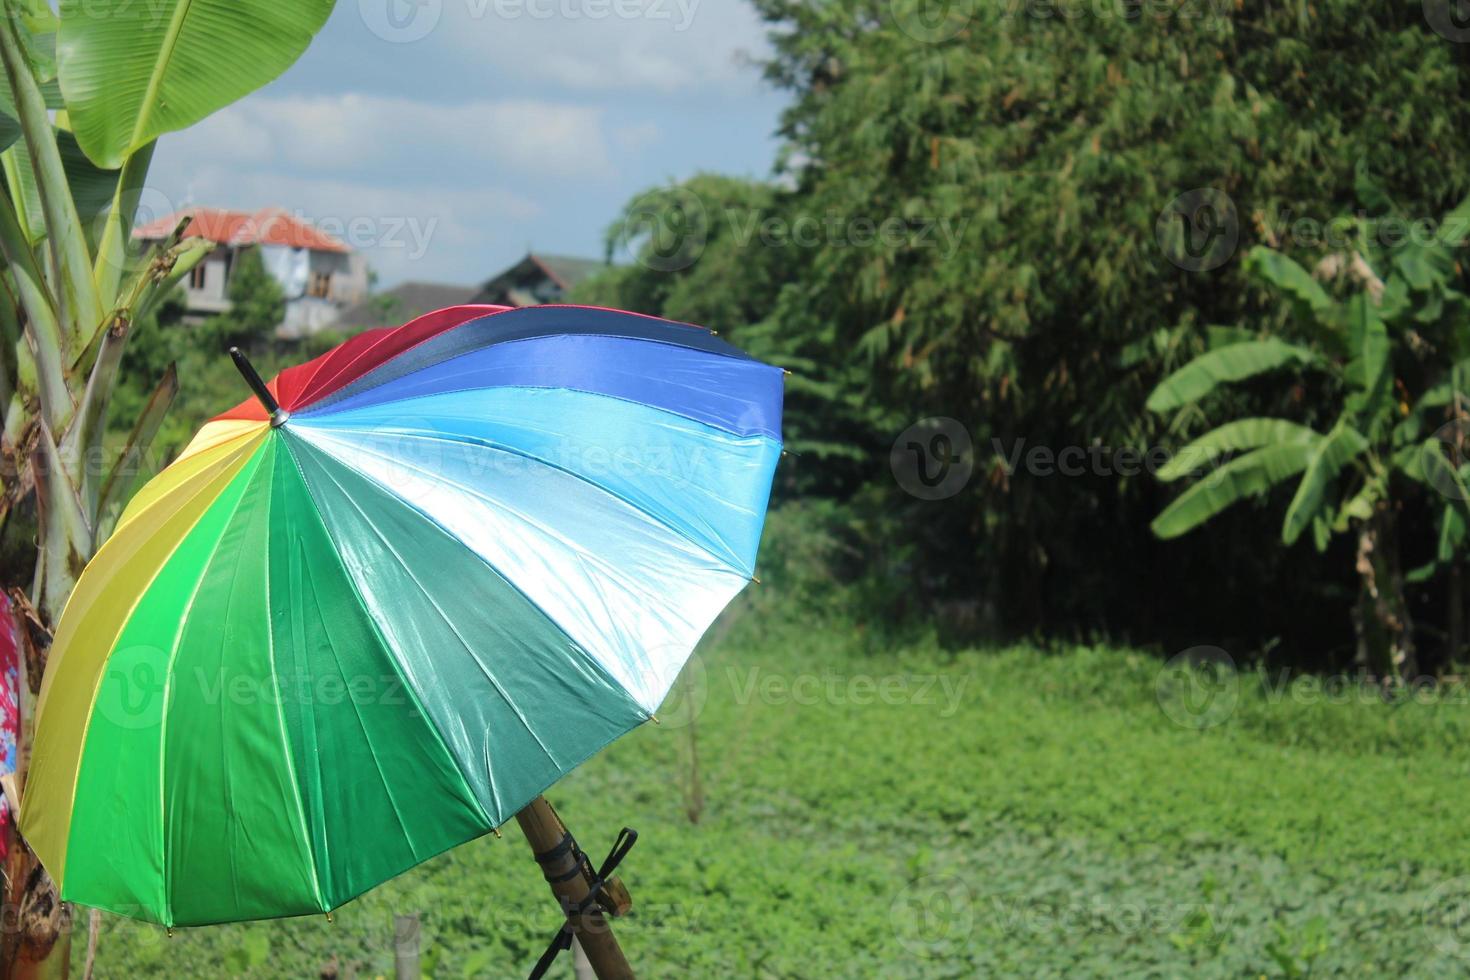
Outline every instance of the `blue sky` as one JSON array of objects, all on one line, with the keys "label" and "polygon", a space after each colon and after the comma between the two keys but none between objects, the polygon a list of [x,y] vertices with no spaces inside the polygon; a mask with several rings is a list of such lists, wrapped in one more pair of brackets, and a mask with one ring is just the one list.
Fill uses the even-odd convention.
[{"label": "blue sky", "polygon": [[384,286],[410,279],[474,284],[520,257],[529,246],[545,251],[601,257],[603,232],[620,207],[640,190],[703,170],[759,177],[768,175],[778,146],[773,134],[785,97],[764,82],[752,61],[767,53],[762,26],[743,0],[339,0],[327,25],[297,65],[273,84],[186,131],[161,139],[139,221],[191,204],[250,209],[278,204],[363,248]]}]

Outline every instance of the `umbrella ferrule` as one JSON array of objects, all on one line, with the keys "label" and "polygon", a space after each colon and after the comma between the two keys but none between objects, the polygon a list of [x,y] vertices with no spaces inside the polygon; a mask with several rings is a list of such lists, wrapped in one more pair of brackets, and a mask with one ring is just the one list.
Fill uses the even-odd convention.
[{"label": "umbrella ferrule", "polygon": [[289,419],[290,413],[281,407],[263,380],[243,352],[237,347],[231,347],[229,353],[246,382],[267,412],[272,428],[278,428]]}]

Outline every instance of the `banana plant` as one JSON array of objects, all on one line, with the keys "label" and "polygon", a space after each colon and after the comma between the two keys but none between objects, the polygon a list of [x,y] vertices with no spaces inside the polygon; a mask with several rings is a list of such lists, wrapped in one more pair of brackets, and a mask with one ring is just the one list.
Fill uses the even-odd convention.
[{"label": "banana plant", "polygon": [[[140,251],[130,234],[157,140],[198,121],[274,79],[301,55],[332,10],[333,0],[62,0],[58,11],[46,0],[0,0],[0,376],[0,529],[10,530],[15,514],[34,521],[34,548],[21,580],[1,582],[23,606],[30,626],[22,672],[20,760],[27,758],[34,703],[44,669],[46,640],[84,565],[100,545],[179,386],[174,370],[165,370],[122,447],[104,446],[110,403],[130,333],[213,246],[185,236],[185,221],[168,239]],[[46,873],[17,839],[7,870],[9,908],[23,910],[0,939],[0,973],[7,977],[65,975],[70,919]]]},{"label": "banana plant", "polygon": [[[1156,474],[1163,481],[1197,478],[1154,519],[1151,530],[1162,539],[1183,535],[1237,502],[1291,483],[1295,488],[1281,524],[1281,542],[1289,547],[1305,535],[1323,552],[1337,534],[1354,534],[1360,594],[1354,617],[1360,659],[1381,676],[1409,676],[1418,672],[1412,617],[1405,596],[1406,579],[1429,577],[1440,565],[1453,566],[1470,524],[1470,465],[1462,461],[1470,432],[1466,383],[1470,381],[1470,301],[1460,290],[1459,254],[1470,226],[1469,198],[1443,219],[1436,231],[1401,236],[1388,231],[1404,226],[1394,214],[1338,222],[1348,246],[1326,255],[1311,273],[1281,251],[1258,245],[1244,259],[1251,277],[1280,293],[1288,305],[1284,326],[1273,330],[1217,330],[1217,343],[1162,380],[1147,399],[1147,409],[1186,421],[1203,417],[1213,391],[1275,373],[1290,376],[1299,408],[1314,418],[1248,417],[1219,424],[1188,444]],[[1400,514],[1409,497],[1432,509],[1439,533],[1434,564],[1407,576],[1400,564]]]}]

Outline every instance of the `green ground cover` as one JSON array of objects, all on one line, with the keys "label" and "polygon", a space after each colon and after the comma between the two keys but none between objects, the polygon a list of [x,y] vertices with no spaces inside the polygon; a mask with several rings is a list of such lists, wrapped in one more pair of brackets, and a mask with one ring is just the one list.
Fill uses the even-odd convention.
[{"label": "green ground cover", "polygon": [[[943,651],[931,642],[879,644],[844,625],[770,625],[776,617],[747,615],[758,596],[741,601],[717,629],[660,719],[610,748],[549,793],[588,851],[599,858],[624,822],[644,835],[625,867],[638,910],[619,927],[633,960],[647,976],[1235,976],[1440,975],[1470,971],[1470,851],[1463,844],[1470,789],[1465,736],[1470,730],[1470,700],[1462,689],[1388,700],[1360,688],[1246,672],[1204,686],[1143,653],[1098,648]],[[392,914],[421,912],[426,972],[436,977],[523,976],[557,922],[539,874],[512,825],[503,840],[484,838],[429,863],[325,918],[177,932],[106,918],[98,966],[100,977],[170,975],[315,976],[333,966],[340,976],[392,976]]]}]

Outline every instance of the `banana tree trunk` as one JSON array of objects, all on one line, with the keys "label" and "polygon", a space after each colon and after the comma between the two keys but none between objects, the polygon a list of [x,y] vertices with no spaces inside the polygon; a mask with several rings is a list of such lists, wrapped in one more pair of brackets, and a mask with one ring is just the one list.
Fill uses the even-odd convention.
[{"label": "banana tree trunk", "polygon": [[1356,569],[1360,579],[1360,597],[1354,620],[1357,635],[1360,663],[1385,682],[1415,678],[1419,672],[1411,614],[1405,594],[1404,579],[1399,559],[1396,513],[1385,503],[1359,529]]}]

